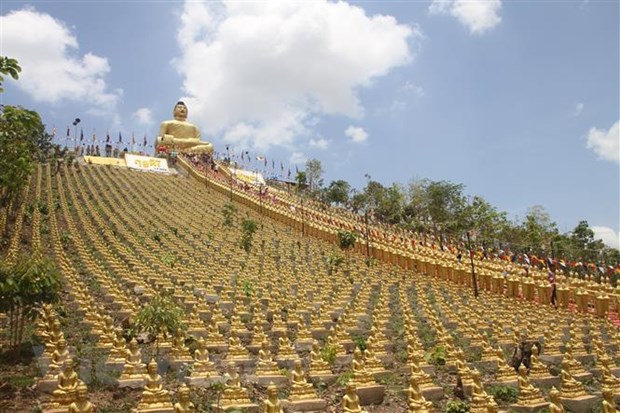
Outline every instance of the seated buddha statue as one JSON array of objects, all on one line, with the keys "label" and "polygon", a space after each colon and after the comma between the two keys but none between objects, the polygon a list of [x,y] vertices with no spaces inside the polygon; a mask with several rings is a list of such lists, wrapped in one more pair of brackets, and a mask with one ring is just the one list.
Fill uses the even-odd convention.
[{"label": "seated buddha statue", "polygon": [[157,369],[158,368],[157,363],[153,360],[148,363],[147,372],[145,376],[145,386],[142,394],[142,398],[138,408],[153,408],[159,406],[165,405],[170,403],[170,397],[167,391],[163,388],[162,381],[162,377],[158,374]]},{"label": "seated buddha statue", "polygon": [[177,361],[190,361],[191,357],[188,349],[185,344],[185,335],[181,329],[177,329],[172,341],[170,352],[170,359]]},{"label": "seated buddha statue", "polygon": [[407,363],[410,369],[410,377],[414,379],[418,385],[422,388],[434,385],[433,384],[432,379],[430,375],[420,368],[419,363],[420,360],[417,354]]},{"label": "seated buddha statue", "polygon": [[560,392],[554,387],[553,386],[549,393],[550,400],[549,411],[551,413],[565,413],[565,410],[561,402],[560,397]]},{"label": "seated buddha statue", "polygon": [[291,373],[291,392],[289,397],[292,400],[316,399],[316,394],[313,388],[312,384],[308,383],[303,372],[301,360],[296,360],[295,362],[293,371]]},{"label": "seated buddha statue", "polygon": [[322,358],[320,346],[318,341],[314,340],[312,345],[312,349],[310,353],[310,373],[317,375],[325,374],[329,375],[333,373],[330,368],[328,363]]},{"label": "seated buddha statue", "polygon": [[65,339],[61,337],[56,344],[56,348],[52,354],[51,360],[48,371],[46,376],[54,376],[58,374],[66,360],[70,359],[70,353],[69,353]]},{"label": "seated buddha statue", "polygon": [[223,335],[219,331],[216,321],[212,319],[210,323],[208,324],[207,329],[207,337],[205,341],[207,344],[216,345],[226,345]]},{"label": "seated buddha statue", "polygon": [[226,355],[227,360],[244,359],[249,358],[249,354],[246,348],[242,345],[240,340],[237,334],[236,330],[231,330],[231,334],[229,340],[229,344],[227,356]]},{"label": "seated buddha statue", "polygon": [[278,390],[275,384],[272,381],[267,388],[267,398],[264,402],[264,413],[283,413],[283,408],[282,404],[278,398]]},{"label": "seated buddha statue", "polygon": [[80,383],[77,388],[77,392],[76,399],[73,403],[71,403],[68,409],[68,413],[94,413],[95,409],[93,405],[88,398],[88,391],[87,387],[84,383]]},{"label": "seated buddha statue", "polygon": [[371,385],[375,383],[375,381],[371,374],[366,370],[365,365],[361,351],[357,346],[353,354],[352,367],[353,377],[350,379],[358,386]]},{"label": "seated buddha statue", "polygon": [[278,346],[278,359],[286,359],[297,358],[298,356],[294,349],[290,340],[287,336],[283,336],[278,339],[279,348]]},{"label": "seated buddha statue", "polygon": [[74,364],[72,359],[66,360],[64,369],[57,375],[57,387],[52,394],[52,402],[59,406],[68,406],[75,400],[77,393],[77,388],[80,383],[78,376],[74,369]]},{"label": "seated buddha statue", "polygon": [[268,339],[267,335],[264,331],[262,325],[258,324],[254,326],[253,330],[253,334],[251,344],[254,345],[261,345],[264,340]]},{"label": "seated buddha statue", "polygon": [[482,385],[481,380],[480,372],[476,370],[472,373],[471,395],[470,412],[482,412],[486,413],[489,409],[493,410],[497,410],[497,404],[494,399],[485,392]]},{"label": "seated buddha statue", "polygon": [[263,375],[280,375],[277,364],[274,360],[273,362],[273,357],[269,348],[269,342],[265,339],[261,344],[261,348],[258,354],[258,359],[256,371],[256,374],[260,376]]},{"label": "seated buddha statue", "polygon": [[585,370],[583,366],[579,361],[574,358],[572,350],[572,346],[570,342],[568,342],[565,347],[565,352],[562,361],[562,366],[566,365],[572,374],[578,374],[585,373]]},{"label": "seated buddha statue", "polygon": [[191,402],[190,397],[190,390],[188,386],[184,384],[179,388],[179,398],[178,402],[174,406],[174,413],[192,413],[196,412],[195,405]]},{"label": "seated buddha statue", "polygon": [[137,342],[134,337],[129,343],[129,347],[126,351],[125,358],[125,362],[121,378],[127,378],[133,376],[142,376],[144,373],[145,366],[142,362],[141,357],[141,352]]},{"label": "seated buddha statue", "polygon": [[462,349],[458,349],[456,352],[456,358],[455,362],[457,373],[461,378],[463,385],[470,385],[472,380],[472,371],[467,365],[464,358],[464,353]]},{"label": "seated buddha statue", "polygon": [[115,335],[110,352],[108,358],[109,361],[121,360],[125,360],[126,346],[126,341],[123,335],[122,329],[118,328],[115,331]]},{"label": "seated buddha statue", "polygon": [[512,381],[517,380],[517,375],[514,368],[507,363],[504,358],[504,351],[499,347],[495,349],[497,366],[496,375],[496,381],[501,382]]},{"label": "seated buddha statue", "polygon": [[194,359],[192,376],[198,375],[196,373],[200,373],[200,375],[204,375],[204,373],[216,373],[215,366],[214,362],[210,361],[209,356],[209,352],[205,347],[205,343],[204,338],[200,337],[197,342],[197,347],[194,353]]},{"label": "seated buddha statue", "polygon": [[607,387],[603,387],[602,392],[603,399],[602,406],[603,413],[617,413],[618,411],[616,408],[615,400],[613,390]]},{"label": "seated buddha statue", "polygon": [[350,381],[347,385],[346,392],[343,398],[342,406],[343,408],[343,413],[367,413],[367,411],[362,409],[360,405],[360,401],[356,391],[357,389],[355,384]]},{"label": "seated buddha statue", "polygon": [[518,399],[517,403],[521,405],[529,405],[544,402],[540,390],[535,387],[531,384],[527,375],[527,368],[523,365],[519,366],[518,384],[518,388],[519,392]]},{"label": "seated buddha statue", "polygon": [[250,403],[247,390],[241,384],[241,380],[234,362],[229,362],[227,366],[227,372],[225,376],[226,382],[221,399],[221,404],[224,406],[230,406],[248,404]]},{"label": "seated buddha statue", "polygon": [[570,366],[567,360],[563,360],[561,364],[562,365],[561,376],[562,381],[561,384],[561,396],[567,398],[572,398],[582,396],[586,394],[583,385],[574,379],[570,371]]},{"label": "seated buddha statue", "polygon": [[408,409],[408,413],[421,412],[430,412],[432,408],[432,402],[427,401],[424,397],[421,391],[419,383],[415,377],[411,377],[409,381],[409,386],[405,391],[407,398]]},{"label": "seated buddha statue", "polygon": [[187,122],[188,110],[184,102],[180,101],[175,106],[173,112],[174,120],[171,120],[162,122],[156,142],[156,148],[164,145],[168,150],[172,148],[190,153],[207,153],[209,154],[213,152],[213,145],[207,142],[200,141],[200,133],[198,127],[191,123]]},{"label": "seated buddha statue", "polygon": [[545,377],[550,375],[548,367],[541,361],[538,356],[540,351],[538,346],[532,346],[532,353],[530,363],[529,376],[535,378]]},{"label": "seated buddha statue", "polygon": [[53,325],[52,330],[47,332],[43,337],[45,342],[45,350],[42,357],[51,357],[56,347],[57,342],[62,338],[64,339],[64,334],[61,329],[61,324],[59,320],[55,318]]}]

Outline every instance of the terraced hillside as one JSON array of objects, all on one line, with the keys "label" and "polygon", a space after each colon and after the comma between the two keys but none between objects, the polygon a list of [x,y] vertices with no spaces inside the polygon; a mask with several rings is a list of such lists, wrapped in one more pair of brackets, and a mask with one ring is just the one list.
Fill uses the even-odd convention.
[{"label": "terraced hillside", "polygon": [[[264,411],[267,383],[274,381],[289,411],[312,399],[315,411],[343,411],[346,384],[354,383],[367,412],[418,412],[469,407],[473,411],[507,410],[549,401],[551,385],[560,389],[565,406],[601,409],[601,388],[620,389],[615,363],[619,331],[609,317],[577,312],[573,305],[557,309],[535,300],[508,297],[501,273],[488,274],[489,283],[475,300],[466,281],[428,268],[366,261],[364,255],[342,252],[329,239],[273,219],[268,209],[249,208],[238,201],[230,209],[228,196],[193,179],[142,173],[119,168],[92,165],[61,169],[55,176],[50,165],[39,165],[28,184],[16,222],[12,224],[6,258],[11,263],[24,253],[51,255],[62,273],[66,286],[61,303],[41,311],[31,347],[33,362],[26,366],[2,363],[2,411],[31,411],[55,407],[63,410],[75,399],[75,391],[55,392],[67,360],[58,343],[65,338],[70,358],[76,362],[78,378],[87,385],[90,399],[102,413],[171,408],[183,383],[190,383],[190,398],[198,411],[214,411],[227,405],[231,395],[248,397],[244,409]],[[153,337],[133,333],[139,311],[162,296],[169,297],[182,312],[182,330]],[[530,373],[519,378],[509,365],[518,346],[528,348],[532,342],[542,343],[543,354],[532,356]],[[156,361],[163,380],[163,391],[142,377],[151,358]],[[247,222],[255,222],[258,228],[248,244]],[[295,360],[301,360],[301,370],[295,371]],[[210,349],[207,359],[202,347]]]}]

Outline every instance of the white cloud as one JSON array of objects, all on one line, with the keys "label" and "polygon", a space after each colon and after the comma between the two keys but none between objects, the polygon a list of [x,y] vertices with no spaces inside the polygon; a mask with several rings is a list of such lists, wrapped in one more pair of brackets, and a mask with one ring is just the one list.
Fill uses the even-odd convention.
[{"label": "white cloud", "polygon": [[424,90],[421,86],[417,85],[408,79],[401,88],[401,90],[408,93],[412,93],[414,95],[419,97],[423,97],[424,95]]},{"label": "white cloud", "polygon": [[584,104],[580,102],[576,104],[573,112],[573,116],[577,117],[578,116],[581,114],[584,108]]},{"label": "white cloud", "polygon": [[602,240],[604,244],[608,246],[613,248],[620,249],[620,234],[611,228],[603,226],[592,226],[591,228],[594,233],[594,238]]},{"label": "white cloud", "polygon": [[273,145],[295,148],[300,137],[309,140],[316,118],[326,114],[360,118],[365,110],[358,96],[359,88],[370,87],[375,79],[385,75],[395,67],[409,63],[413,59],[409,43],[419,35],[416,29],[400,24],[392,16],[378,15],[368,16],[362,8],[343,2],[320,1],[302,2],[279,1],[257,2],[185,2],[177,38],[182,54],[173,61],[183,78],[184,99],[189,106],[190,120],[200,125],[207,134],[222,136],[227,143],[241,144],[263,150]]},{"label": "white cloud", "polygon": [[148,108],[140,108],[133,113],[134,118],[139,124],[149,126],[153,124],[154,122],[152,114],[152,111]]},{"label": "white cloud", "polygon": [[315,139],[311,138],[309,142],[309,145],[316,148],[321,149],[326,149],[329,145],[329,141],[323,138],[319,138]]},{"label": "white cloud", "polygon": [[65,100],[83,102],[94,106],[90,113],[102,115],[112,113],[122,93],[120,89],[110,90],[104,78],[110,71],[110,67],[106,58],[87,53],[81,56],[77,52],[79,48],[77,39],[63,22],[54,18],[48,14],[38,12],[32,8],[25,8],[0,17],[2,55],[10,56],[17,59],[22,69],[20,79],[14,84],[30,95],[35,100],[41,102],[55,103]]},{"label": "white cloud", "polygon": [[307,160],[306,156],[303,153],[299,152],[293,152],[289,160],[290,164],[305,164]]},{"label": "white cloud", "polygon": [[602,159],[620,163],[620,121],[617,121],[606,131],[594,127],[589,130],[587,138],[587,148],[593,150]]},{"label": "white cloud", "polygon": [[481,34],[493,28],[501,22],[501,18],[498,14],[501,8],[501,0],[433,0],[429,8],[430,14],[449,14],[456,18],[469,29],[471,34]]},{"label": "white cloud", "polygon": [[357,143],[362,143],[366,141],[368,137],[367,133],[363,128],[350,125],[345,131],[345,135],[351,138],[352,142]]}]

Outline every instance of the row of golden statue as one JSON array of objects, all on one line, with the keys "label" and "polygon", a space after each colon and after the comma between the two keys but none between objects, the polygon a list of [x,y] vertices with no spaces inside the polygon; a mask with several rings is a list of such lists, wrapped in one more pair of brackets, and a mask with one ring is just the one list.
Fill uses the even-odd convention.
[{"label": "row of golden statue", "polygon": [[[350,270],[351,284],[341,272],[331,277],[324,276],[322,262],[304,262],[307,257],[319,257],[325,246],[312,242],[297,248],[297,257],[277,260],[270,258],[289,250],[287,242],[296,239],[280,226],[270,223],[268,228],[277,230],[282,245],[278,250],[273,239],[265,235],[264,263],[257,254],[247,257],[234,247],[235,230],[214,229],[216,235],[210,246],[200,246],[193,236],[201,230],[191,223],[193,217],[203,217],[212,227],[218,227],[220,202],[209,208],[215,218],[210,220],[195,205],[204,205],[205,190],[171,178],[138,178],[125,173],[94,167],[83,170],[81,175],[68,171],[56,181],[64,224],[75,238],[75,254],[68,256],[62,246],[57,222],[50,219],[50,235],[57,240],[52,247],[63,272],[70,281],[72,304],[102,348],[108,348],[108,359],[122,365],[122,374],[137,375],[147,395],[140,409],[157,404],[163,395],[156,383],[148,388],[145,383],[150,372],[136,352],[141,347],[118,334],[119,315],[134,315],[143,303],[159,289],[169,290],[178,301],[188,304],[185,321],[189,334],[196,334],[197,348],[193,359],[188,354],[184,337],[160,337],[159,345],[170,341],[169,362],[192,363],[195,370],[210,368],[209,348],[218,353],[225,353],[226,375],[234,378],[236,371],[228,371],[230,362],[245,370],[243,359],[254,362],[258,379],[261,362],[265,372],[276,373],[268,367],[291,349],[295,360],[297,341],[309,331],[307,364],[310,379],[313,374],[313,365],[320,367],[321,344],[313,342],[318,338],[327,340],[324,347],[335,348],[342,362],[350,366],[353,392],[359,399],[342,397],[345,411],[358,411],[369,395],[359,390],[371,382],[368,378],[372,364],[381,368],[381,357],[394,356],[385,335],[392,320],[392,305],[403,313],[407,342],[407,365],[412,373],[429,369],[419,352],[425,350],[418,337],[422,319],[430,320],[438,345],[444,348],[465,388],[469,387],[480,405],[485,399],[493,409],[491,401],[474,386],[476,373],[471,371],[471,381],[467,380],[467,365],[459,347],[480,348],[487,357],[494,356],[498,365],[506,365],[506,357],[483,340],[488,334],[498,348],[502,342],[515,347],[526,337],[544,337],[544,356],[549,355],[554,338],[567,361],[579,360],[585,332],[591,336],[589,357],[601,364],[601,377],[611,386],[614,382],[604,367],[606,355],[617,342],[617,327],[603,319],[577,314],[563,308],[557,310],[491,294],[484,289],[479,301],[471,300],[466,286],[452,283],[440,277],[430,278],[382,265],[367,269],[354,260]],[[54,340],[45,341],[51,372],[57,383],[71,354],[66,342],[62,344],[60,327],[41,316],[42,331]],[[186,237],[165,238],[159,243],[148,239],[148,225],[159,222],[161,231],[172,221]],[[562,398],[580,393],[570,377],[578,381],[578,375],[569,364],[556,383]],[[165,206],[150,205],[150,190],[162,197],[186,185],[193,195]],[[420,398],[433,393],[417,387],[414,379],[408,394],[411,412],[432,408],[432,403]],[[151,250],[162,247],[179,253],[175,269],[164,266]],[[364,352],[354,352],[351,337],[356,328],[373,339]],[[537,387],[531,372],[522,379],[513,374],[513,379],[523,390],[523,400],[532,400],[529,386]],[[130,190],[135,196],[126,201],[110,184],[131,185],[133,180],[138,181]],[[79,263],[99,284],[102,291],[93,291],[76,268]],[[52,201],[51,177],[44,175],[45,195]],[[243,392],[234,385],[227,399],[240,401]],[[449,329],[468,342],[457,346]],[[236,285],[222,276],[237,271]],[[288,379],[299,389],[310,388],[301,381]],[[270,355],[274,339],[278,344],[277,356]],[[253,288],[248,294],[239,287],[247,282]],[[297,365],[291,361],[289,376],[294,377]],[[243,335],[252,336],[250,344],[241,344]],[[59,392],[56,399],[66,404],[69,400]],[[207,266],[198,258],[203,252],[208,256]],[[366,329],[359,329],[359,323],[369,317]],[[196,285],[202,290],[202,299],[194,295]],[[127,207],[117,214],[111,205]],[[157,220],[152,217],[179,217],[174,220]],[[209,304],[203,299],[213,295],[217,300]],[[261,337],[261,328],[268,336],[267,345]],[[193,246],[189,253],[181,254],[188,245]],[[258,358],[250,357],[253,345]],[[197,374],[198,379],[207,380],[207,375]],[[398,294],[389,293],[391,288],[398,288]],[[275,310],[288,308],[286,315]],[[532,366],[539,360],[532,354]],[[238,379],[224,380],[235,385]],[[615,368],[607,361],[609,371]]]}]

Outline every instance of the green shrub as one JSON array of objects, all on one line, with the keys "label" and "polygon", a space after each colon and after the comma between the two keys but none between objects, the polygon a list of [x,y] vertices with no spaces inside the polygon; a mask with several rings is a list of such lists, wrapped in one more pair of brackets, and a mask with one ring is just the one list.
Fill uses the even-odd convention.
[{"label": "green shrub", "polygon": [[445,413],[465,413],[469,412],[470,409],[468,404],[460,400],[450,400],[446,405],[445,409]]},{"label": "green shrub", "polygon": [[500,402],[512,403],[516,402],[518,397],[518,393],[517,389],[509,386],[503,385],[497,385],[493,386],[489,386],[488,393],[494,397],[495,401]]}]

